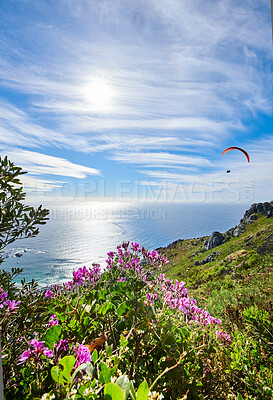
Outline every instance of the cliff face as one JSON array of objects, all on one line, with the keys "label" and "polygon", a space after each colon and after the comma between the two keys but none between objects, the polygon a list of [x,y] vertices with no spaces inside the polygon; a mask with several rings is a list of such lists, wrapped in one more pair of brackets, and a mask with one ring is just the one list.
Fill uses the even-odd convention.
[{"label": "cliff face", "polygon": [[240,224],[231,232],[233,236],[237,237],[241,235],[244,231],[247,224],[249,224],[258,219],[259,215],[263,215],[269,218],[273,216],[273,207],[270,202],[266,202],[262,203],[256,203],[252,204],[250,208],[245,212],[243,217],[240,221]]}]

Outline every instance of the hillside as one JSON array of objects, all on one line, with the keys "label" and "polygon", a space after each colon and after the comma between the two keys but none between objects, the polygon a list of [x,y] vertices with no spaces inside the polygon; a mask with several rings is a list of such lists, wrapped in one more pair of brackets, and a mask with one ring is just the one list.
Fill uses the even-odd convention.
[{"label": "hillside", "polygon": [[[273,221],[272,212],[273,208],[271,203],[260,203],[252,205],[245,213],[239,224],[235,227],[221,234],[223,243],[209,249],[208,243],[219,237],[219,233],[209,236],[185,240],[178,240],[164,248],[157,249],[159,253],[167,257],[170,262],[165,266],[164,271],[169,278],[176,278],[185,281],[186,285],[194,296],[210,308],[221,313],[224,318],[223,310],[226,305],[232,303],[245,302],[249,305],[254,304],[262,304],[268,311],[272,311],[273,291],[272,273],[273,253]],[[222,303],[218,304],[220,299]]]},{"label": "hillside", "polygon": [[[273,208],[270,203],[258,203],[247,210],[238,226],[224,233],[215,232],[209,237],[179,241],[157,251],[150,252],[136,243],[125,242],[118,246],[116,251],[107,253],[107,268],[102,271],[97,263],[90,268],[83,267],[73,272],[72,280],[62,285],[54,285],[42,291],[37,283],[21,281],[21,286],[15,285],[14,280],[21,270],[13,268],[12,273],[0,269],[0,320],[4,387],[6,400],[95,400],[273,400],[273,323],[272,312]],[[179,278],[172,281],[168,277]]]}]

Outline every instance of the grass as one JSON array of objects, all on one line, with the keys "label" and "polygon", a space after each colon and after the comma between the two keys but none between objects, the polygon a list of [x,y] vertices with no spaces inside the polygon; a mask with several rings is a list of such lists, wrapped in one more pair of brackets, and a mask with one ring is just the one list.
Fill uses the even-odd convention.
[{"label": "grass", "polygon": [[[167,257],[169,261],[164,271],[167,277],[181,279],[186,282],[186,286],[202,307],[206,307],[212,313],[225,320],[228,307],[239,307],[243,304],[245,308],[255,304],[268,311],[272,311],[273,295],[272,267],[273,261],[273,219],[260,216],[257,220],[246,226],[245,232],[238,237],[229,237],[229,233],[224,233],[226,241],[221,245],[209,250],[205,249],[204,242],[208,237],[197,238],[178,241],[165,248],[160,248],[160,253]],[[196,261],[200,262],[213,252],[215,260],[202,265],[195,265]]]}]

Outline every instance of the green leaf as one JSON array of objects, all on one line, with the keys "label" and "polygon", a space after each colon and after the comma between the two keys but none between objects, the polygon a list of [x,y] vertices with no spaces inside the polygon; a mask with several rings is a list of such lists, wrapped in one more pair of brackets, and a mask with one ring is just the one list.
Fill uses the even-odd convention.
[{"label": "green leaf", "polygon": [[113,350],[113,345],[111,344],[110,346],[106,347],[106,354],[110,357],[111,357]]},{"label": "green leaf", "polygon": [[75,364],[75,357],[71,355],[70,356],[66,356],[61,359],[59,363],[59,365],[63,366],[63,370],[61,374],[62,374],[63,378],[68,382],[70,381],[70,376],[73,368]]},{"label": "green leaf", "polygon": [[60,377],[60,370],[58,366],[53,366],[51,370],[51,375],[54,381],[58,383],[62,383]]},{"label": "green leaf", "polygon": [[123,395],[123,393],[120,387],[117,385],[113,383],[109,383],[105,386],[104,391],[104,395],[106,400],[124,400]]},{"label": "green leaf", "polygon": [[84,364],[79,365],[77,368],[74,372],[71,378],[71,382],[75,382],[74,381],[78,372],[82,370],[86,369],[87,366],[86,363],[82,363]]},{"label": "green leaf", "polygon": [[104,300],[105,300],[108,293],[109,292],[105,289],[99,291],[99,297],[97,298]]},{"label": "green leaf", "polygon": [[107,383],[111,382],[111,374],[109,369],[105,363],[103,362],[101,362],[100,365],[101,372],[99,376],[99,382],[108,384]]},{"label": "green leaf", "polygon": [[94,369],[95,369],[91,362],[87,362],[86,365],[86,371],[88,375],[88,376],[92,377],[94,374]]},{"label": "green leaf", "polygon": [[107,301],[99,308],[98,312],[104,316],[109,310],[113,308],[113,305],[109,300]]},{"label": "green leaf", "polygon": [[130,387],[130,382],[127,376],[126,375],[122,375],[117,379],[116,383],[121,389],[124,395],[125,399],[127,398],[129,393]]},{"label": "green leaf", "polygon": [[94,364],[95,364],[98,359],[98,353],[96,349],[95,349],[92,354],[92,360]]},{"label": "green leaf", "polygon": [[128,342],[128,340],[126,340],[123,334],[121,334],[120,339],[120,344],[121,348],[123,348],[127,346]]},{"label": "green leaf", "polygon": [[137,391],[137,400],[147,400],[148,398],[149,392],[149,388],[148,384],[146,380],[144,380],[140,385]]},{"label": "green leaf", "polygon": [[59,341],[61,330],[61,326],[59,325],[55,325],[51,327],[48,330],[44,339],[46,347],[53,348],[54,344],[55,344]]},{"label": "green leaf", "polygon": [[241,394],[238,394],[238,400],[243,400],[243,398]]},{"label": "green leaf", "polygon": [[126,302],[121,303],[118,307],[117,310],[117,312],[118,316],[122,316],[122,315],[126,314],[126,313],[128,310],[128,305],[127,307]]}]

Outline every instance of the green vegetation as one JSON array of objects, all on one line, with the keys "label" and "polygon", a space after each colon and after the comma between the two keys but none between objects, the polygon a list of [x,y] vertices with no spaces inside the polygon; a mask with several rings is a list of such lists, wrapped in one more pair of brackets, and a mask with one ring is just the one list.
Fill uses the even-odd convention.
[{"label": "green vegetation", "polygon": [[[122,243],[115,252],[109,252],[105,272],[96,263],[89,269],[83,267],[73,273],[73,280],[63,285],[55,285],[42,290],[37,283],[21,281],[21,285],[15,285],[14,280],[22,270],[14,268],[11,273],[0,269],[0,320],[5,400],[62,400],[66,399],[145,400],[159,399],[176,400],[273,400],[273,328],[272,303],[273,219],[261,216],[247,226],[244,233],[235,238],[227,231],[224,243],[210,250],[204,249],[204,238],[179,241],[162,250],[149,252],[135,243]],[[17,178],[22,172],[5,158],[1,163],[1,184],[3,189],[1,207],[2,247],[18,238],[38,234],[36,224],[44,223],[48,212],[40,207],[36,211],[20,202],[25,198]]]},{"label": "green vegetation", "polygon": [[[39,231],[38,225],[45,224],[49,213],[49,211],[40,206],[36,209],[22,203],[25,199],[26,195],[23,191],[23,186],[19,178],[20,175],[25,174],[20,167],[16,167],[7,157],[3,158],[0,157],[0,253],[9,244],[13,243],[16,239],[20,239],[28,237],[33,237],[37,235]],[[0,264],[3,260],[0,254]]]},{"label": "green vegetation", "polygon": [[[170,262],[163,268],[168,276],[173,278],[178,276],[184,280],[191,293],[197,300],[201,307],[206,308],[212,314],[222,319],[224,328],[231,336],[232,340],[231,348],[226,353],[230,364],[223,372],[223,379],[234,387],[244,382],[245,389],[238,398],[265,399],[267,390],[271,397],[273,384],[272,376],[273,364],[273,284],[272,275],[273,253],[273,218],[269,218],[259,215],[258,219],[247,225],[244,232],[238,237],[231,237],[228,231],[225,235],[226,241],[222,244],[209,250],[205,250],[204,243],[209,237],[179,241],[170,245],[164,249],[160,249],[160,253],[165,255]],[[202,264],[200,263],[213,253],[214,261]]]}]

